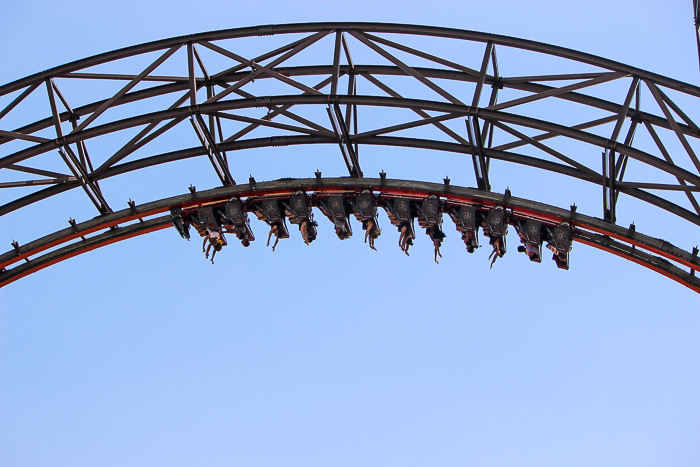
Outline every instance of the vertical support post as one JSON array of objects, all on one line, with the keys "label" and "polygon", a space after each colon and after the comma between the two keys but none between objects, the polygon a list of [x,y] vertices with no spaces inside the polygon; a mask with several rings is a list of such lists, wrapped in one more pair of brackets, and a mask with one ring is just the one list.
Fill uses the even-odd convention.
[{"label": "vertical support post", "polygon": [[342,30],[336,30],[336,36],[335,45],[333,61],[332,78],[331,87],[331,95],[337,95],[338,80],[339,76],[340,58],[340,53],[342,42],[343,34]]},{"label": "vertical support post", "polygon": [[[353,112],[354,134],[357,135],[358,133],[358,112],[357,105],[353,105]],[[359,144],[356,140],[355,145],[355,155],[359,164]],[[353,95],[357,95],[357,81],[355,78],[353,85]]]},{"label": "vertical support post", "polygon": [[696,36],[696,40],[699,58],[699,66],[700,64],[700,17],[699,19],[700,13],[700,1],[696,0],[693,0],[694,17],[694,21]]},{"label": "vertical support post", "polygon": [[193,45],[191,42],[187,42],[188,66],[188,71],[190,94],[190,105],[193,107],[197,105],[196,94],[196,86],[195,75],[194,58]]},{"label": "vertical support post", "polygon": [[[347,41],[343,32],[341,32],[340,36],[343,48],[349,68],[348,79],[348,90],[347,95],[355,95],[356,91],[356,76],[354,64]],[[357,110],[356,106],[346,105],[345,120],[346,128],[350,128],[350,125],[352,117],[352,112]]]},{"label": "vertical support post", "polygon": [[490,191],[490,184],[488,174],[488,165],[484,153],[484,149],[477,117],[468,116],[466,122],[467,130],[467,134],[472,153],[474,169],[477,182],[477,187],[482,190]]},{"label": "vertical support post", "polygon": [[615,188],[615,153],[614,149],[606,148],[602,155],[603,203],[603,209],[604,219],[609,222],[615,223],[616,219],[615,210],[616,201]]},{"label": "vertical support post", "polygon": [[479,76],[476,85],[475,93],[473,97],[472,107],[478,107],[479,103],[484,82],[486,77],[489,61],[491,58],[491,53],[493,46],[493,41],[488,41],[486,47]]},{"label": "vertical support post", "polygon": [[328,104],[328,114],[336,136],[340,148],[351,177],[363,178],[363,174],[359,166],[358,160],[349,137],[349,132],[337,101]]}]

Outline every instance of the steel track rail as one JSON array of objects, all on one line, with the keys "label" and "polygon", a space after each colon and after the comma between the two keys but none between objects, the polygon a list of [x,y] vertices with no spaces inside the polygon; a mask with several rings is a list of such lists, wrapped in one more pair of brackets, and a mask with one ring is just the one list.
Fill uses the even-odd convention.
[{"label": "steel track rail", "polygon": [[[113,103],[112,108],[140,101],[154,97],[180,93],[188,90],[188,82],[182,83],[170,83],[128,93]],[[609,112],[618,114],[624,110],[623,105],[593,96],[571,91],[554,96],[559,99],[566,100]],[[485,76],[484,86],[494,86],[535,93],[549,90],[553,87],[533,82],[511,81],[505,79],[497,80],[492,76]],[[414,68],[425,77],[451,81],[476,82],[477,78],[471,75],[457,71],[419,67]],[[365,73],[381,76],[407,76],[407,73],[396,66],[359,64],[354,66],[353,72],[358,75]],[[332,65],[326,66],[311,66],[285,67],[283,72],[290,77],[307,76],[328,76],[332,71]],[[625,112],[626,116],[640,119],[669,130],[673,129],[667,120],[656,115],[642,111],[638,112],[629,107]],[[59,114],[60,122],[68,122],[71,116],[82,117],[91,114],[107,101],[101,100],[72,109],[72,114],[64,111]],[[16,133],[31,134],[50,127],[54,124],[51,118],[45,119],[17,128]],[[247,76],[250,72],[236,72],[211,81],[223,87]],[[683,134],[694,137],[700,137],[700,132],[683,123],[677,123]],[[339,69],[339,76],[347,76],[351,70],[349,66],[341,65]],[[0,136],[0,145],[12,140],[10,138]],[[197,78],[198,89],[204,85],[203,78]],[[273,78],[267,74],[256,79],[268,80]],[[74,77],[73,73],[62,77]]]},{"label": "steel track rail", "polygon": [[[170,216],[155,217],[174,207],[188,208],[223,202],[233,196],[262,198],[271,196],[290,195],[298,190],[316,193],[357,193],[366,188],[387,196],[407,195],[421,197],[435,195],[453,202],[475,204],[491,207],[502,206],[516,214],[530,217],[549,223],[570,222],[574,229],[574,240],[630,260],[672,279],[700,293],[700,279],[694,276],[694,271],[700,270],[700,261],[698,257],[667,242],[616,226],[602,220],[530,200],[446,184],[390,179],[317,178],[313,179],[289,179],[219,188],[163,199],[105,215],[64,229],[0,255],[0,287],[54,264],[80,254],[117,242],[170,227]],[[22,260],[26,262],[6,269]]]},{"label": "steel track rail", "polygon": [[[545,170],[593,183],[600,183],[599,178],[593,178],[569,166],[516,153],[486,149],[486,154],[491,158],[515,163]],[[115,166],[101,173],[95,180],[101,180],[132,171],[189,158],[202,156],[206,153],[202,147],[196,147],[158,155]],[[363,144],[408,147],[460,153],[466,156],[470,154],[469,146],[445,142],[407,138],[376,136],[361,139]],[[700,216],[692,212],[644,190],[626,187],[618,187],[619,191],[661,208],[691,222],[696,225],[700,225]],[[66,182],[36,192],[0,206],[0,216],[42,200],[80,186],[77,182]],[[277,144],[273,137],[220,144],[220,150],[231,151],[256,148],[273,147]],[[287,136],[285,145],[318,144],[335,144],[334,140],[330,138],[311,136]],[[679,168],[679,172],[693,179],[694,175]]]},{"label": "steel track rail", "polygon": [[[681,108],[700,96],[700,87],[597,56],[557,46],[495,34],[419,25],[333,22],[258,26],[193,34],[128,47],[65,64],[0,86],[0,97],[16,93],[0,110],[0,121],[33,92],[43,92],[50,105],[50,116],[39,112],[27,120],[15,120],[21,128],[0,128],[0,169],[12,175],[0,183],[2,189],[48,186],[0,205],[0,216],[74,188],[82,188],[102,215],[95,220],[20,247],[0,257],[2,269],[22,259],[32,260],[3,273],[6,278],[44,263],[48,264],[116,239],[148,230],[144,222],[129,224],[165,211],[112,212],[98,182],[136,170],[195,157],[208,156],[224,186],[234,184],[225,152],[290,145],[338,144],[352,177],[361,177],[360,160],[355,154],[360,146],[377,145],[445,151],[465,156],[466,165],[473,163],[478,190],[466,196],[483,203],[491,202],[488,168],[491,159],[528,166],[584,181],[603,189],[603,220],[575,213],[580,231],[577,240],[623,256],[672,277],[683,277],[683,270],[669,272],[659,256],[685,268],[696,269],[697,257],[657,240],[629,232],[615,224],[618,194],[627,194],[700,227],[700,203],[694,198],[700,190],[700,160],[692,146],[700,141],[700,128]],[[583,70],[536,76],[500,76],[496,55],[496,46],[543,54],[586,65]],[[442,51],[419,50],[396,41],[409,36],[451,39],[457,47],[470,41],[486,47],[476,66],[441,58]],[[126,160],[133,152],[166,134],[189,117],[202,145]],[[102,87],[89,101],[73,109],[60,89],[65,80],[109,80],[126,84],[115,94],[104,95]],[[226,39],[291,34],[290,41],[251,60]],[[574,104],[595,116],[596,120],[557,123],[557,111],[542,118],[531,116],[525,106],[544,102],[566,107]],[[119,132],[139,133],[112,154],[101,154],[94,167],[85,143]],[[138,74],[90,72],[94,67],[149,53],[159,56]],[[308,47],[328,38],[335,39],[335,52],[312,65],[284,63]],[[388,126],[367,119],[371,126],[358,133],[358,110],[379,109],[413,117]],[[255,96],[243,87],[257,79],[278,81],[292,86],[297,94]],[[184,75],[151,74],[179,51],[186,52],[188,72]],[[390,133],[426,127],[440,130],[443,140],[395,136]],[[357,46],[382,58],[381,63],[353,63],[350,49]],[[563,154],[544,143],[557,137],[587,148]],[[56,150],[72,173],[61,173],[53,166],[35,167]],[[631,174],[644,173],[641,180],[624,180],[628,159],[649,166]],[[106,110],[134,103],[125,117],[111,119],[101,116]],[[399,77],[416,85],[403,96],[388,85]],[[601,93],[615,101],[603,99],[597,90],[616,80],[627,92]],[[208,74],[204,49],[226,63],[223,70],[215,59],[216,73]],[[221,119],[243,123],[243,128],[234,134],[222,133]],[[654,144],[634,142],[635,129],[646,128]],[[534,157],[512,151],[524,146],[545,152],[545,157]],[[260,127],[271,137],[245,138],[248,133]],[[322,80],[312,88],[295,77],[315,77]],[[250,117],[254,108],[268,108],[263,118]],[[314,121],[321,107],[332,121]],[[96,239],[65,246],[78,235]],[[369,84],[368,94],[357,94],[357,83]],[[468,130],[455,131],[456,119],[464,120]],[[651,107],[641,104],[641,94],[652,96]],[[494,130],[506,139],[492,146]],[[677,202],[679,191],[687,197],[690,205]],[[162,106],[161,96],[176,101],[169,107]],[[663,139],[674,136],[676,146],[665,146]],[[461,91],[440,87],[451,80]],[[509,89],[505,100],[499,100],[499,89]],[[45,178],[17,177],[17,171]],[[347,81],[347,93],[341,90],[340,77]],[[315,118],[295,113],[311,110]],[[71,128],[66,132],[61,123],[69,121]],[[565,213],[551,214],[564,220]],[[358,182],[373,185],[374,179]],[[157,107],[144,110],[153,101]],[[604,125],[616,127],[611,133]]]},{"label": "steel track rail", "polygon": [[486,43],[490,41],[497,45],[527,50],[576,61],[617,72],[636,75],[677,91],[700,97],[700,87],[618,62],[567,48],[529,40],[489,33],[431,26],[358,22],[323,22],[257,26],[215,31],[182,36],[136,45],[97,55],[46,70],[12,82],[0,87],[0,96],[25,88],[37,82],[42,82],[47,78],[65,75],[86,68],[131,56],[152,52],[166,50],[175,46],[181,46],[189,42],[214,41],[238,38],[282,34],[314,33],[322,31],[355,30],[371,33],[387,33],[438,37]]},{"label": "steel track rail", "polygon": [[[506,112],[457,105],[449,103],[414,99],[402,99],[378,96],[342,96],[333,96],[340,105],[354,105],[414,109],[458,114],[464,116],[472,115],[496,121],[501,121],[545,131],[552,131],[567,137],[603,148],[610,145],[610,141],[605,138],[551,122]],[[62,141],[66,144],[72,144],[108,134],[113,132],[136,127],[156,121],[169,120],[190,115],[195,110],[187,106],[173,109],[145,114],[90,128],[64,137]],[[620,152],[663,171],[681,178],[696,185],[700,185],[700,176],[694,174],[648,153],[622,143],[615,143],[614,148]],[[210,114],[232,110],[239,110],[259,107],[257,99],[237,99],[237,100],[198,105],[196,110],[204,114]],[[56,149],[58,142],[51,140],[0,159],[0,169],[27,159]],[[270,105],[324,105],[329,101],[328,96],[289,95],[289,96],[268,96]]]}]

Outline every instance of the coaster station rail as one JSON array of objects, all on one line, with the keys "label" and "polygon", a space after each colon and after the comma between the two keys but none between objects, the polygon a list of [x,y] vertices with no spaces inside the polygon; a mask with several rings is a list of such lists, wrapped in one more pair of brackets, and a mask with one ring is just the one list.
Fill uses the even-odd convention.
[{"label": "coaster station rail", "polygon": [[[65,258],[120,240],[171,226],[169,215],[129,224],[177,208],[192,209],[231,198],[252,196],[252,185],[236,185],[234,174],[259,173],[260,167],[235,155],[244,149],[329,144],[346,166],[348,178],[258,183],[269,198],[278,189],[325,195],[333,189],[354,196],[362,189],[375,190],[379,200],[399,198],[405,190],[415,194],[414,204],[431,195],[439,198],[441,213],[450,214],[450,206],[473,206],[484,216],[500,205],[513,222],[532,219],[549,228],[567,222],[573,239],[633,260],[700,291],[694,273],[698,269],[697,248],[690,252],[616,224],[620,194],[643,201],[652,209],[676,215],[695,233],[700,225],[700,207],[694,195],[700,188],[700,163],[696,151],[700,130],[687,111],[698,106],[699,87],[582,52],[511,37],[438,27],[363,23],[312,23],[262,26],[201,33],[138,45],[79,60],[0,86],[0,188],[15,194],[0,209],[2,216],[75,188],[83,190],[100,216],[25,245],[13,244],[13,249],[1,256],[0,286]],[[117,212],[100,182],[138,170],[198,157],[215,173],[222,187],[197,194],[171,198]],[[533,168],[586,182],[602,194],[599,218],[491,192],[491,181],[506,174],[492,172],[491,160]],[[454,170],[473,172],[474,188],[364,178],[359,149],[371,146],[403,147],[425,150],[425,154],[453,153],[464,157],[464,164]],[[499,64],[498,51],[544,57],[547,64],[563,71],[539,75],[517,74],[518,60]],[[197,145],[159,153],[158,143],[187,131]],[[242,40],[267,44],[265,35],[288,39],[251,58]],[[107,139],[123,138],[124,144],[105,155],[87,148]],[[388,121],[371,117],[376,112],[393,115]],[[262,82],[273,94],[254,93]],[[473,52],[451,54],[463,47]],[[83,241],[60,246],[82,236]],[[458,63],[450,55],[466,57]],[[39,98],[46,106],[33,105]]]}]

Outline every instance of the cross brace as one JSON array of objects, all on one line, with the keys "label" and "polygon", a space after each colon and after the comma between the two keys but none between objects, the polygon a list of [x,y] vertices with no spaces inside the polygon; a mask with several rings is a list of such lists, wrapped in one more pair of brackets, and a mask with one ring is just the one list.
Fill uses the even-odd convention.
[{"label": "cross brace", "polygon": [[199,112],[196,112],[191,116],[190,121],[203,147],[207,150],[207,154],[216,172],[224,186],[232,186],[236,184],[229,171],[228,165],[218,148],[214,136],[211,134]]},{"label": "cross brace", "polygon": [[97,208],[101,214],[105,214],[113,212],[102,195],[101,191],[89,177],[84,167],[67,144],[58,148],[59,153],[92,202]]},{"label": "cross brace", "polygon": [[474,116],[468,116],[466,121],[467,133],[472,154],[475,174],[477,182],[477,187],[481,190],[490,191],[490,184],[488,174],[488,162],[484,152],[484,147],[478,121],[478,117]]},{"label": "cross brace", "polygon": [[356,153],[350,141],[350,135],[341,111],[338,102],[328,103],[328,114],[346,164],[351,177],[361,178],[363,176]]}]

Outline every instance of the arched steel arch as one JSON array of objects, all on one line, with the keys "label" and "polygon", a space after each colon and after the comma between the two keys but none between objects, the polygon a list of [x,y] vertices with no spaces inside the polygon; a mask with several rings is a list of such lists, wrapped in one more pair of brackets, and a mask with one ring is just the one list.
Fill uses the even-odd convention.
[{"label": "arched steel arch", "polygon": [[[474,185],[485,200],[491,195],[492,170],[492,159],[534,168],[584,181],[601,191],[598,233],[620,239],[619,227],[615,224],[620,193],[682,218],[690,230],[700,226],[700,207],[694,193],[700,190],[700,160],[696,154],[700,129],[688,111],[697,107],[700,87],[582,52],[521,39],[471,31],[422,26],[362,23],[318,23],[260,26],[182,36],[108,52],[47,70],[0,87],[0,151],[1,187],[16,194],[0,207],[1,216],[74,188],[82,189],[98,210],[97,226],[115,214],[99,182],[140,169],[197,157],[207,160],[225,190],[237,186],[232,172],[244,173],[249,167],[228,157],[243,149],[330,143],[344,162],[351,179],[364,180],[360,147],[392,146],[451,152],[465,157],[464,167],[473,172]],[[698,265],[697,250],[690,253],[650,238],[648,245],[630,243],[657,254],[671,248],[680,265],[692,271],[680,281],[692,286]],[[159,141],[187,132],[197,144],[166,152],[152,151]],[[109,154],[97,155],[88,149],[102,138],[123,136],[124,144]],[[556,71],[533,75],[517,68],[540,61]],[[27,248],[17,244],[2,259],[28,259]],[[498,53],[528,58],[524,61],[510,60],[503,75]],[[396,122],[389,125],[370,116],[377,111],[391,114]],[[267,52],[252,55],[247,51],[252,39]],[[259,96],[255,91],[262,82],[271,93]],[[39,98],[47,105],[41,106],[25,104]],[[628,170],[641,180],[624,179]],[[646,139],[635,137],[640,129],[647,133]],[[239,128],[230,132],[228,122],[235,122]],[[437,129],[436,135],[427,135],[426,127]]]}]

